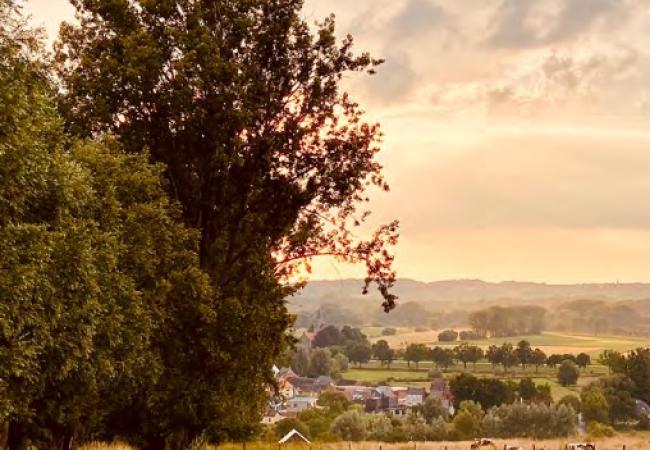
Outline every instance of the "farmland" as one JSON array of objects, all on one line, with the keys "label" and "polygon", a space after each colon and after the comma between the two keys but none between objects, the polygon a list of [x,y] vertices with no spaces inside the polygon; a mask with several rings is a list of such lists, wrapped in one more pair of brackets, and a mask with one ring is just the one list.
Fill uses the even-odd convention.
[{"label": "farmland", "polygon": [[[558,332],[546,332],[539,335],[523,336],[503,338],[494,338],[472,341],[472,344],[486,348],[491,345],[500,345],[506,342],[515,343],[520,340],[524,339],[530,342],[531,346],[540,348],[547,354],[560,353],[558,354],[583,352],[588,354],[593,358],[597,357],[603,350],[608,349],[624,352],[640,347],[650,346],[650,338],[621,337],[617,336],[592,336]],[[422,343],[427,345],[454,346],[457,342],[447,343],[439,343],[437,337],[440,330],[432,330],[419,332],[407,329],[401,328],[395,336],[384,336],[370,335],[370,340],[374,342],[380,339],[385,339],[392,348],[403,348],[412,343]]]},{"label": "farmland", "polygon": [[[343,443],[314,443],[310,446],[297,444],[281,446],[282,450],[304,450],[310,448],[314,450],[379,450],[412,450],[416,449],[423,450],[466,450],[470,448],[471,442],[427,442],[392,444],[375,442]],[[595,439],[596,449],[601,450],[620,450],[625,446],[629,450],[640,450],[650,448],[650,434],[642,432],[635,432],[613,436],[609,438]],[[536,449],[548,449],[553,450],[565,448],[567,442],[584,441],[584,438],[575,438],[548,440],[513,439],[504,440],[495,440],[497,450],[506,444],[522,446],[526,450],[532,449],[534,444]],[[124,445],[92,444],[83,447],[79,450],[137,450]],[[246,450],[265,450],[278,448],[276,443],[258,442],[246,444]],[[243,447],[241,443],[232,443],[209,447],[209,450],[241,450]]]}]

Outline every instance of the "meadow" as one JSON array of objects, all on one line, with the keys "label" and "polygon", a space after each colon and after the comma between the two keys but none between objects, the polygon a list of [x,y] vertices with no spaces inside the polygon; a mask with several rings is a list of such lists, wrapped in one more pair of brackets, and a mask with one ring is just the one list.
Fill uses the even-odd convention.
[{"label": "meadow", "polygon": [[[514,344],[523,339],[529,341],[533,347],[538,347],[548,355],[555,353],[578,353],[585,352],[595,359],[603,350],[608,349],[624,352],[640,347],[650,346],[650,338],[643,338],[616,336],[593,336],[570,333],[548,331],[539,335],[522,336],[503,338],[494,338],[471,341],[472,344],[485,348],[491,345],[500,345],[507,341]],[[369,334],[370,341],[375,342],[380,339],[386,340],[392,348],[403,348],[412,343],[423,343],[430,346],[455,346],[459,342],[438,342],[437,337],[440,330],[415,331],[411,329],[399,328],[394,336],[377,336],[376,333]]]}]

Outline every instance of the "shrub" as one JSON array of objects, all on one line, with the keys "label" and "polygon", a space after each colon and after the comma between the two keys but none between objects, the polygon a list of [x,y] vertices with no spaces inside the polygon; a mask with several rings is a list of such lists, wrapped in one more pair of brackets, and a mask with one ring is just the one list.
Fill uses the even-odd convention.
[{"label": "shrub", "polygon": [[557,375],[559,383],[563,386],[574,385],[576,384],[580,373],[579,369],[575,362],[565,359],[561,364],[558,370],[558,375]]},{"label": "shrub", "polygon": [[504,405],[490,409],[483,419],[482,428],[485,434],[496,437],[520,437],[549,438],[569,435],[575,431],[577,419],[576,415],[572,408],[562,405],[555,407],[542,404],[516,404]]},{"label": "shrub", "polygon": [[384,336],[392,336],[397,334],[397,332],[396,328],[384,328],[381,333],[383,337]]},{"label": "shrub", "polygon": [[450,330],[445,330],[438,334],[438,341],[443,342],[453,342],[457,340],[458,338],[458,334],[459,333],[454,330],[448,329]]},{"label": "shrub", "polygon": [[612,437],[615,433],[613,428],[609,425],[598,422],[593,421],[587,424],[587,432],[589,437],[593,438]]},{"label": "shrub", "polygon": [[569,394],[561,398],[559,402],[558,401],[558,405],[564,405],[572,407],[573,409],[576,413],[580,413],[581,411],[581,402],[580,400],[577,396]]},{"label": "shrub", "polygon": [[338,436],[347,441],[361,441],[365,439],[366,435],[366,422],[361,414],[356,411],[347,411],[335,419],[330,428],[330,432]]}]

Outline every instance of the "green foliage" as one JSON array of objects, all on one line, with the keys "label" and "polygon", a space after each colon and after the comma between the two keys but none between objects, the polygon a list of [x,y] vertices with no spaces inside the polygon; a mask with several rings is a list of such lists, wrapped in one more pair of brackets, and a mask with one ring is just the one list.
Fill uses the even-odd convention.
[{"label": "green foliage", "polygon": [[307,425],[297,418],[285,418],[275,424],[275,429],[276,439],[278,440],[284,437],[288,433],[295,429],[309,439],[310,437],[309,429]]},{"label": "green foliage", "polygon": [[480,336],[503,337],[507,337],[539,334],[544,330],[546,309],[536,306],[522,305],[524,306],[511,306],[507,307],[495,306],[486,309],[473,312],[469,317],[469,321],[474,331]]},{"label": "green foliage", "polygon": [[425,344],[409,344],[406,349],[404,353],[404,359],[408,362],[409,366],[412,361],[416,364],[416,368],[419,368],[419,363],[427,359],[429,355],[429,350]]},{"label": "green foliage", "polygon": [[330,350],[325,348],[321,348],[313,351],[311,354],[308,374],[310,377],[327,376],[331,375],[334,366]]},{"label": "green foliage", "polygon": [[605,423],[609,423],[609,405],[606,397],[601,387],[596,385],[592,385],[582,391],[581,396],[582,413],[586,422],[592,422],[590,421]]},{"label": "green foliage", "polygon": [[347,411],[334,420],[329,431],[344,440],[351,441],[361,441],[365,439],[367,431],[367,424],[362,415],[356,411]]},{"label": "green foliage", "polygon": [[372,348],[369,344],[365,343],[350,343],[345,349],[345,353],[348,358],[350,362],[355,363],[359,366],[369,361],[372,355]]},{"label": "green foliage", "polygon": [[578,366],[572,361],[568,360],[564,360],[560,365],[557,376],[558,377],[558,381],[562,386],[575,385],[579,377],[580,373]]},{"label": "green foliage", "polygon": [[454,353],[452,349],[437,346],[430,350],[430,357],[433,362],[436,366],[438,368],[446,369],[453,365],[454,361]]},{"label": "green foliage", "polygon": [[[111,424],[111,435],[121,435],[145,447],[163,447],[168,438],[180,447],[204,431],[214,440],[245,438],[255,431],[272,378],[270,370],[292,340],[287,332],[292,320],[285,307],[285,297],[299,288],[286,283],[315,256],[326,254],[367,266],[367,284],[376,283],[387,311],[394,307],[392,257],[387,248],[397,242],[397,223],[382,226],[365,241],[352,238],[365,222],[366,191],[374,186],[388,190],[376,158],[381,134],[378,125],[366,122],[359,106],[340,87],[341,79],[352,72],[372,72],[378,63],[367,54],[354,55],[352,38],[337,42],[333,16],[313,28],[303,19],[302,2],[261,0],[196,2],[187,0],[151,1],[75,0],[79,23],[63,25],[56,51],[57,72],[63,84],[58,102],[68,131],[82,138],[110,132],[129,154],[145,154],[147,148],[153,161],[164,164],[168,193],[180,204],[184,224],[199,231],[199,268],[208,276],[211,297],[198,314],[179,315],[177,324],[165,328],[170,345],[161,348],[162,359],[177,370],[165,372],[162,389],[133,397],[133,404]],[[196,330],[185,326],[197,321]]]},{"label": "green foliage", "polygon": [[572,394],[568,394],[562,397],[558,403],[558,405],[563,405],[571,407],[576,413],[580,413],[582,410],[581,402],[580,398]]},{"label": "green foliage", "polygon": [[466,440],[473,439],[480,436],[481,432],[481,422],[483,418],[483,411],[479,404],[472,401],[462,401],[458,412],[454,417],[452,421],[454,434],[457,439],[462,440]]},{"label": "green foliage", "polygon": [[389,367],[391,363],[395,357],[395,351],[391,348],[386,340],[378,340],[372,347],[374,357],[380,361],[382,365]]},{"label": "green foliage", "polygon": [[590,438],[596,438],[611,437],[615,435],[614,429],[610,426],[606,424],[593,421],[587,424],[587,433]]},{"label": "green foliage", "polygon": [[444,330],[438,334],[438,341],[441,342],[453,342],[457,340],[458,338],[458,334],[459,333],[454,330]]},{"label": "green foliage", "polygon": [[443,405],[440,399],[433,396],[428,396],[422,404],[414,407],[415,411],[422,416],[427,423],[432,423],[439,418],[446,419],[448,415],[448,411]]},{"label": "green foliage", "polygon": [[454,402],[457,407],[464,401],[471,400],[478,402],[485,410],[495,406],[514,401],[514,388],[509,384],[494,378],[478,378],[470,374],[463,373],[457,376],[450,381],[450,388],[454,398]]},{"label": "green foliage", "polygon": [[625,373],[626,369],[626,360],[624,355],[617,351],[608,349],[603,351],[598,358],[598,363],[605,366],[609,369],[610,373]]},{"label": "green foliage", "polygon": [[483,358],[484,354],[482,349],[480,347],[468,344],[466,341],[457,346],[453,349],[455,358],[463,363],[465,369],[467,367],[467,363],[473,363],[474,365]]},{"label": "green foliage", "polygon": [[328,413],[338,415],[345,411],[350,407],[350,403],[345,396],[341,392],[333,391],[325,391],[320,394],[318,401],[318,405],[326,409]]},{"label": "green foliage", "polygon": [[482,421],[483,432],[488,435],[496,437],[529,437],[541,439],[562,436],[567,436],[575,432],[577,421],[577,416],[573,409],[564,405],[560,405],[556,407],[543,404],[525,404],[516,403],[508,405],[503,405],[490,409]]}]

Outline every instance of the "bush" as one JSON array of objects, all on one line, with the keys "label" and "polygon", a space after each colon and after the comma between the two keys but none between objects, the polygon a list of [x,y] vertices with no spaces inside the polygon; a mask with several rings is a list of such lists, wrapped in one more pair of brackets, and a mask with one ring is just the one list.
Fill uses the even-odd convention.
[{"label": "bush", "polygon": [[356,411],[347,411],[335,419],[330,428],[330,432],[338,436],[342,439],[348,441],[361,441],[365,439],[366,435],[366,422],[361,414]]},{"label": "bush", "polygon": [[396,328],[384,328],[381,333],[383,337],[384,336],[392,336],[397,334],[397,332]]},{"label": "bush", "polygon": [[518,437],[549,438],[567,436],[575,431],[577,417],[573,409],[563,405],[555,407],[542,404],[525,404],[515,403],[508,405],[504,405],[490,409],[483,419],[482,428],[485,434],[495,437]]},{"label": "bush", "polygon": [[593,438],[612,437],[615,433],[613,428],[609,425],[594,421],[587,424],[587,432],[589,437]]},{"label": "bush", "polygon": [[575,362],[565,359],[561,364],[558,370],[558,375],[557,375],[559,383],[563,386],[574,385],[576,384],[580,373],[579,369]]},{"label": "bush", "polygon": [[465,331],[460,331],[459,336],[460,340],[462,341],[479,340],[484,338],[484,336],[482,336],[478,333],[474,331],[468,330],[463,330]]},{"label": "bush", "polygon": [[438,341],[441,342],[453,342],[457,340],[458,338],[458,332],[454,331],[456,330],[445,330],[438,334]]},{"label": "bush", "polygon": [[577,396],[569,394],[561,398],[559,402],[558,401],[558,405],[564,405],[572,407],[573,409],[576,413],[580,413],[581,411],[581,402],[580,400]]}]

